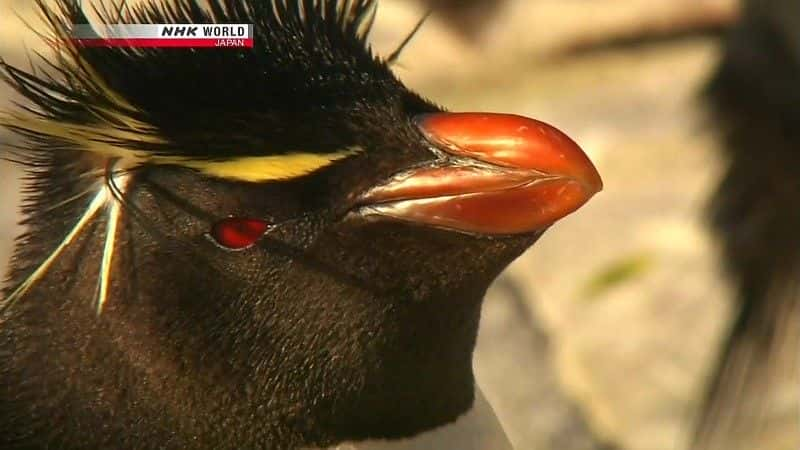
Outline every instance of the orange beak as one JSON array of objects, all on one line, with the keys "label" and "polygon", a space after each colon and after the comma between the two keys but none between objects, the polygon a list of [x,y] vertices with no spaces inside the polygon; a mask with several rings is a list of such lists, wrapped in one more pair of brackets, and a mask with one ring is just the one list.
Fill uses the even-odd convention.
[{"label": "orange beak", "polygon": [[514,115],[481,113],[438,113],[418,117],[415,122],[441,158],[430,165],[401,172],[387,182],[368,191],[363,198],[362,213],[476,234],[493,235],[507,235],[533,232],[545,228],[579,208],[602,189],[602,182],[595,167],[578,145],[563,133],[551,126],[536,120]]}]

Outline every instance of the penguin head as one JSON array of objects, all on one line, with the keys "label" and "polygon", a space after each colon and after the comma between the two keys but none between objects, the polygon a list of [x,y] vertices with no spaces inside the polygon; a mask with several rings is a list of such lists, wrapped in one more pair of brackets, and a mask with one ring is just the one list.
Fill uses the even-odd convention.
[{"label": "penguin head", "polygon": [[[253,23],[254,49],[160,49],[90,48],[68,43],[70,24],[89,23],[80,6],[63,0],[57,12],[42,8],[56,36],[69,44],[58,49],[54,77],[41,76],[3,65],[4,78],[33,105],[29,111],[7,114],[1,121],[27,140],[19,154],[36,167],[36,189],[28,204],[29,212],[56,208],[67,220],[32,214],[27,222],[34,234],[54,237],[28,248],[27,265],[45,264],[53,254],[65,261],[40,272],[21,271],[13,278],[20,286],[5,302],[25,312],[69,308],[84,340],[120,343],[116,349],[132,359],[109,362],[121,374],[141,366],[149,368],[138,382],[183,415],[195,417],[203,430],[209,430],[221,412],[296,436],[295,441],[315,445],[351,439],[406,436],[454,419],[470,406],[474,390],[471,363],[483,295],[491,281],[553,223],[578,208],[602,187],[595,168],[574,141],[548,124],[515,115],[448,112],[407,89],[366,43],[376,4],[369,0],[211,2],[209,10],[185,0],[172,7],[150,2],[128,11],[127,21],[146,23]],[[69,268],[80,278],[63,298],[30,302],[38,284],[52,283],[52,272]]]}]

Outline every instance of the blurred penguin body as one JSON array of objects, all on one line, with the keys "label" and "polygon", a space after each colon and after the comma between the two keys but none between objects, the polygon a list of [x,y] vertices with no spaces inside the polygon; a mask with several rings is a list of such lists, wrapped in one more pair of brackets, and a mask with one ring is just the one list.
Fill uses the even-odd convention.
[{"label": "blurred penguin body", "polygon": [[[765,413],[776,405],[778,396],[790,394],[781,387],[797,384],[800,355],[800,180],[800,39],[800,3],[792,0],[745,1],[742,19],[727,39],[723,60],[710,85],[707,96],[724,137],[723,146],[728,167],[711,203],[712,226],[721,242],[724,260],[739,297],[736,318],[724,347],[697,427],[694,448],[700,450],[744,448],[737,447],[736,430],[763,431]],[[795,399],[800,392],[795,388]]]}]

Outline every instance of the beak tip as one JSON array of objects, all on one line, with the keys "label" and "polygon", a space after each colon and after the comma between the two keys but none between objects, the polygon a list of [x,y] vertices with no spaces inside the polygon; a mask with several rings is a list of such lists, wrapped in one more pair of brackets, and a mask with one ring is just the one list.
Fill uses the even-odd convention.
[{"label": "beak tip", "polygon": [[592,196],[600,192],[604,189],[604,183],[599,173],[595,167],[590,160],[588,167],[589,168],[585,183],[587,187],[590,191]]}]

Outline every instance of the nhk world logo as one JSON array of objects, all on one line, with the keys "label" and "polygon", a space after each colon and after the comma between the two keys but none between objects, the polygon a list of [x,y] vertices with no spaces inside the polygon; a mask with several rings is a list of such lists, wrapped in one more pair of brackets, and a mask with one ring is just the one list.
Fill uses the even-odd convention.
[{"label": "nhk world logo", "polygon": [[220,47],[253,48],[253,24],[113,24],[97,26],[82,24],[77,24],[73,27],[72,40],[79,45],[89,47],[120,47],[143,48],[171,47],[176,48],[211,48]]}]

